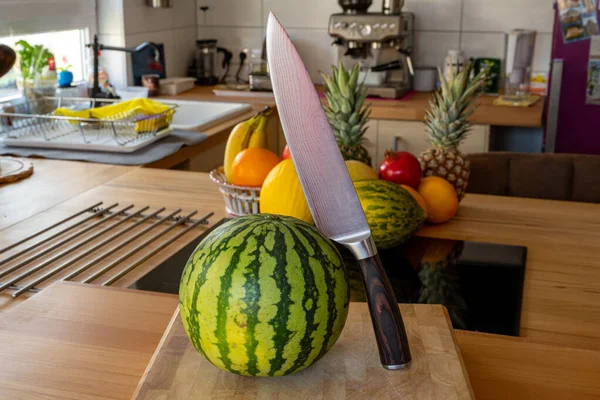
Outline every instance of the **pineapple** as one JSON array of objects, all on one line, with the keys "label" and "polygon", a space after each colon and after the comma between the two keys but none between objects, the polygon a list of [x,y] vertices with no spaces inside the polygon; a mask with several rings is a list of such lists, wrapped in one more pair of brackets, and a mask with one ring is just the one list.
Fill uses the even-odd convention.
[{"label": "pineapple", "polygon": [[455,75],[451,73],[447,81],[440,70],[441,88],[430,101],[430,110],[426,111],[425,125],[432,147],[428,148],[420,155],[419,159],[424,176],[438,176],[448,180],[455,188],[460,201],[464,197],[468,183],[470,172],[470,163],[466,156],[457,148],[466,137],[471,128],[467,120],[477,107],[472,105],[478,96],[477,91],[480,86],[485,71],[481,71],[474,79],[469,80],[473,66],[471,64]]},{"label": "pineapple", "polygon": [[367,123],[371,112],[370,105],[363,107],[363,103],[367,95],[366,90],[363,85],[358,83],[358,77],[361,65],[357,64],[351,69],[347,71],[340,62],[339,67],[333,66],[333,77],[322,74],[326,84],[326,89],[325,93],[328,101],[325,111],[332,128],[344,160],[356,160],[371,165],[371,158],[366,148],[362,146],[363,137],[367,129]]}]

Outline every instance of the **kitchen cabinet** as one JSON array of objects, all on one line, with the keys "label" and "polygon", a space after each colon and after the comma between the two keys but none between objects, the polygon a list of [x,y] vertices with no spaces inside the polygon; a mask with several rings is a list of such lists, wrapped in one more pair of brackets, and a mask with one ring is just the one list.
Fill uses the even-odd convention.
[{"label": "kitchen cabinet", "polygon": [[[363,145],[368,151],[372,158],[374,170],[383,162],[386,150],[395,149],[398,151],[407,151],[417,156],[424,150],[430,146],[423,122],[406,121],[376,120],[371,119],[367,125],[368,129],[364,137]],[[487,152],[489,148],[490,125],[473,125],[470,133],[465,141],[461,144],[460,149],[464,154]],[[278,146],[281,151],[285,145],[285,138],[280,128]]]},{"label": "kitchen cabinet", "polygon": [[[372,120],[369,124],[369,129],[365,135],[365,146],[369,151],[373,159],[373,165],[376,167],[383,161],[386,150],[393,149],[400,151],[407,151],[415,155],[419,155],[424,150],[430,146],[427,134],[425,130],[425,126],[422,122],[381,120]],[[490,125],[473,125],[470,133],[467,138],[460,146],[460,150],[466,154],[473,153],[487,152],[489,148]]]}]

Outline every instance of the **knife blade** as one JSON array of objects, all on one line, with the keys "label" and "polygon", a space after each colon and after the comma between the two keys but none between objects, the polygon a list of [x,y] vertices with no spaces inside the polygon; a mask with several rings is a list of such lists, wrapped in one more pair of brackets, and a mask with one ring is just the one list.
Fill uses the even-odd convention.
[{"label": "knife blade", "polygon": [[407,337],[396,298],[380,260],[365,216],[329,123],[309,74],[289,37],[273,13],[269,13],[266,37],[267,57],[274,95],[287,143],[311,212],[318,229],[329,238],[345,246],[352,252],[359,262],[382,365],[388,369],[401,369],[409,366],[411,358]]}]

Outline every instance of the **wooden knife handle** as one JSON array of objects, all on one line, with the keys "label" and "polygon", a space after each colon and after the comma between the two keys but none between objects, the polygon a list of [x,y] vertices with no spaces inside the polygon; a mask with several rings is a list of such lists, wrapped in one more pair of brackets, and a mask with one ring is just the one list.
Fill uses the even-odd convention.
[{"label": "wooden knife handle", "polygon": [[362,277],[379,352],[382,365],[387,369],[400,369],[408,367],[412,358],[409,348],[407,336],[396,298],[378,254],[369,258],[358,260],[362,273]]}]

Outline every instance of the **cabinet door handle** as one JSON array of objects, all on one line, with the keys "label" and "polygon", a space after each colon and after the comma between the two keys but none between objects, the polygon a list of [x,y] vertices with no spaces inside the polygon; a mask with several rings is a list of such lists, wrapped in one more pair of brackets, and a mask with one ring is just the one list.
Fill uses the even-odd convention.
[{"label": "cabinet door handle", "polygon": [[398,145],[399,141],[403,139],[401,136],[394,136],[393,143],[393,148],[394,152],[398,152],[399,150],[398,151],[399,146]]}]

